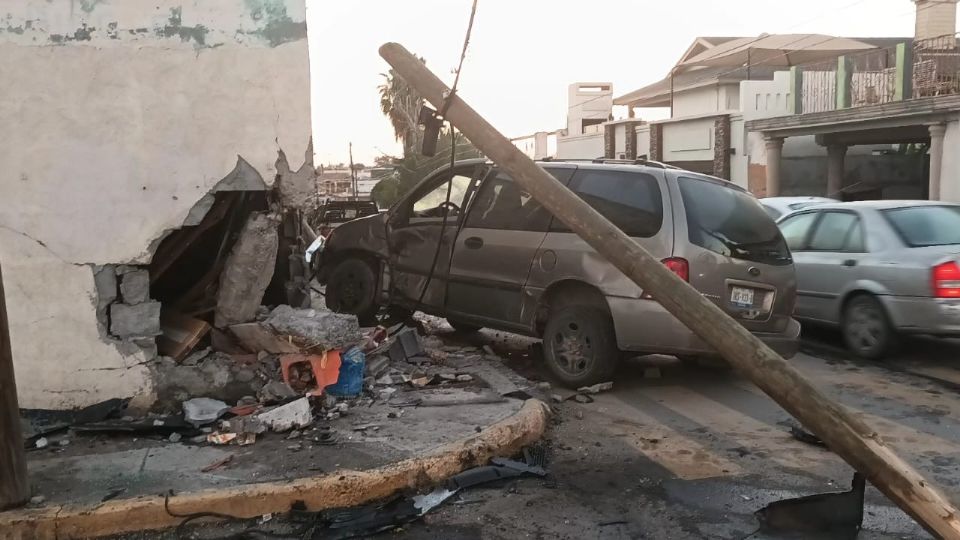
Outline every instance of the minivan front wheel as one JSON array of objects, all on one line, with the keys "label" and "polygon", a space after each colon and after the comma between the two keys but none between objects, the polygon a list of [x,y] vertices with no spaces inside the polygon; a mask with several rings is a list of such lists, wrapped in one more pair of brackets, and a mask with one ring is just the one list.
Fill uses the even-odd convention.
[{"label": "minivan front wheel", "polygon": [[377,293],[376,288],[377,280],[372,266],[362,259],[356,258],[347,258],[337,264],[332,271],[327,281],[326,294],[326,304],[329,309],[336,312],[356,315],[361,325],[369,324],[374,321],[379,308],[376,299]]},{"label": "minivan front wheel", "polygon": [[844,340],[848,348],[860,357],[875,360],[885,356],[893,347],[896,340],[896,334],[889,321],[883,307],[875,297],[867,295],[862,295],[854,298],[847,303],[844,309],[841,324],[841,329]]},{"label": "minivan front wheel", "polygon": [[617,345],[613,323],[609,313],[596,307],[583,305],[574,305],[561,308],[550,314],[544,330],[543,341],[544,353],[547,366],[554,376],[566,385],[574,388],[608,381],[616,369],[620,355]]}]

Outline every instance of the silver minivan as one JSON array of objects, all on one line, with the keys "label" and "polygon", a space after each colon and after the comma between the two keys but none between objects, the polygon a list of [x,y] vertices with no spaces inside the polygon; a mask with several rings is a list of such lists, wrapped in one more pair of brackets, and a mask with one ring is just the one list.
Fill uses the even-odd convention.
[{"label": "silver minivan", "polygon": [[[319,278],[326,286],[326,301],[329,308],[371,320],[381,308],[418,310],[446,318],[456,330],[467,331],[488,327],[542,338],[548,368],[567,385],[582,385],[609,379],[624,353],[664,353],[686,358],[716,355],[712,349],[538,203],[504,172],[485,160],[469,160],[434,172],[384,214],[343,224],[328,238],[322,254]],[[796,353],[800,326],[791,316],[797,287],[790,252],[776,224],[748,192],[726,181],[649,162],[597,162],[543,161],[542,167],[756,335],[788,358]]]}]

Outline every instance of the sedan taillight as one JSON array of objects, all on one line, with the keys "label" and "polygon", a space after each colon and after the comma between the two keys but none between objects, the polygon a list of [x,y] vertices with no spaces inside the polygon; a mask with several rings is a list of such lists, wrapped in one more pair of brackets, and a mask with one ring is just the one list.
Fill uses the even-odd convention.
[{"label": "sedan taillight", "polygon": [[960,298],[960,267],[955,261],[952,261],[935,266],[932,271],[932,283],[934,296],[938,298]]}]

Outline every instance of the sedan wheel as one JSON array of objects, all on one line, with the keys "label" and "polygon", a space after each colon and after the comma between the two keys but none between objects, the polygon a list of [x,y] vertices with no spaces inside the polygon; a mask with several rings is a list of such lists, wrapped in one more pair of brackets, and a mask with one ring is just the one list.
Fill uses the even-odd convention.
[{"label": "sedan wheel", "polygon": [[859,356],[870,359],[878,359],[888,353],[895,339],[895,334],[887,318],[885,311],[877,299],[871,296],[859,296],[849,302],[844,311],[842,325],[842,333],[847,346],[850,350]]}]

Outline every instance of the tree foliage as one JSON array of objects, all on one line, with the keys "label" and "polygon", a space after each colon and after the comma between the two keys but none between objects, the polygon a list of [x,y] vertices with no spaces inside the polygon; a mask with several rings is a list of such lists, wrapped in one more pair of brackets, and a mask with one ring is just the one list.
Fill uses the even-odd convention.
[{"label": "tree foliage", "polygon": [[423,140],[423,133],[418,121],[420,108],[425,104],[423,98],[398,75],[393,69],[382,75],[384,82],[379,86],[381,110],[391,123],[397,140],[403,144],[403,156],[399,158],[383,156],[377,160],[377,165],[387,165],[380,162],[386,157],[395,168],[394,173],[380,181],[373,189],[372,196],[381,207],[386,207],[391,205],[430,173],[450,162],[453,143],[455,144],[456,160],[480,157],[480,153],[466,137],[456,131],[455,139],[451,140],[449,127],[442,130],[436,154],[431,157],[423,156],[420,151]]}]

